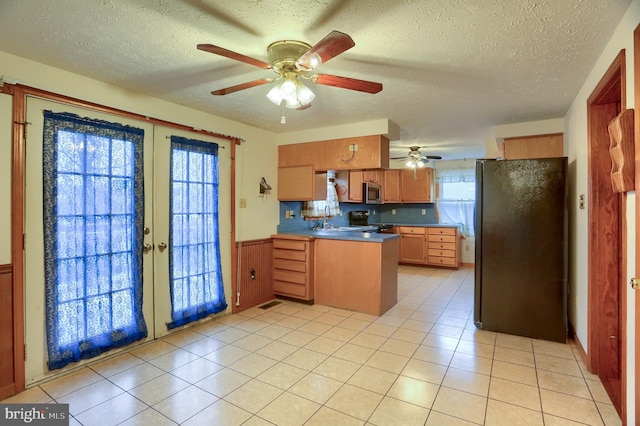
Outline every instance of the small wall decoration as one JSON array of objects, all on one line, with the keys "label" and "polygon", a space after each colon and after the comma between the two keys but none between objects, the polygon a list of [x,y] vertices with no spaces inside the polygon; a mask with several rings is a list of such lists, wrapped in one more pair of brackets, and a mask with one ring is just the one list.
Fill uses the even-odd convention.
[{"label": "small wall decoration", "polygon": [[610,138],[610,144],[609,151],[612,162],[611,175],[612,187],[614,192],[626,192],[634,190],[634,179],[635,175],[634,158],[634,109],[626,109],[611,121],[608,127]]}]

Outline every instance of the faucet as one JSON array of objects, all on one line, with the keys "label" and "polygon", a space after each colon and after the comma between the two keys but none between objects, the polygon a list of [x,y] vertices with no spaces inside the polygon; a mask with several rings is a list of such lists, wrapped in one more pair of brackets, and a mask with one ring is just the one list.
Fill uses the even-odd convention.
[{"label": "faucet", "polygon": [[322,228],[325,229],[326,229],[329,227],[329,223],[327,222],[328,210],[329,205],[325,205],[324,210],[324,215]]}]

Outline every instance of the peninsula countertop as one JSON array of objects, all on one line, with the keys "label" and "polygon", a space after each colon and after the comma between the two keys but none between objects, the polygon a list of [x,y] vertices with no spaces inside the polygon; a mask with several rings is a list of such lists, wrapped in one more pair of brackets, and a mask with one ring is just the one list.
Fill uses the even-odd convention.
[{"label": "peninsula countertop", "polygon": [[364,229],[345,229],[355,227],[339,227],[335,228],[312,230],[305,230],[283,231],[273,235],[280,237],[289,235],[292,236],[299,236],[309,238],[342,240],[351,241],[374,242],[381,243],[400,238],[400,234],[382,233],[375,232],[376,227],[359,227]]}]

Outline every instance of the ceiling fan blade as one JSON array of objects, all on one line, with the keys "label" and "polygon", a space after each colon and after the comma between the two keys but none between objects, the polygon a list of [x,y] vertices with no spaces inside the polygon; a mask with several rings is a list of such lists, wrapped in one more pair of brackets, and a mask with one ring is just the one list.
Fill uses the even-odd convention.
[{"label": "ceiling fan blade", "polygon": [[389,158],[395,160],[402,159],[408,159],[409,157],[404,156],[402,157],[391,157]]},{"label": "ceiling fan blade", "polygon": [[423,158],[428,159],[434,159],[439,160],[443,158],[441,156],[433,155],[425,155],[427,156],[423,156]]},{"label": "ceiling fan blade", "polygon": [[334,30],[317,43],[308,51],[297,60],[296,63],[305,70],[310,70],[328,61],[332,58],[355,46],[355,43],[351,37],[344,33]]},{"label": "ceiling fan blade", "polygon": [[221,47],[210,44],[198,44],[197,47],[200,50],[219,55],[226,57],[252,65],[260,68],[267,69],[271,69],[272,65],[266,62],[235,52],[229,50]]},{"label": "ceiling fan blade", "polygon": [[224,95],[246,89],[265,84],[272,82],[273,80],[268,78],[260,79],[248,82],[233,86],[217,90],[210,93],[213,95]]},{"label": "ceiling fan blade", "polygon": [[347,89],[363,92],[374,94],[380,92],[383,87],[381,83],[372,82],[368,81],[351,78],[332,75],[320,74],[316,74],[310,78],[314,83]]}]

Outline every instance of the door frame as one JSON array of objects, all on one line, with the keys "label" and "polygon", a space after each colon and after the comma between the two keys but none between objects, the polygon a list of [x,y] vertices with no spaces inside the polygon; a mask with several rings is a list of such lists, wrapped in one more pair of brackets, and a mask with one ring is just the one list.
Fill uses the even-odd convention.
[{"label": "door frame", "polygon": [[[635,111],[634,118],[634,147],[635,153],[634,157],[635,173],[635,232],[635,269],[634,273],[635,277],[640,277],[640,195],[637,193],[640,188],[640,119],[638,109],[640,109],[640,24],[635,29],[633,34],[634,64],[633,76],[634,82],[634,107]],[[635,316],[634,320],[635,336],[635,401],[635,424],[640,424],[640,291],[634,291]]]},{"label": "door frame", "polygon": [[230,239],[232,294],[235,294],[237,269],[237,257],[235,216],[236,206],[236,146],[242,142],[241,138],[226,135],[144,115],[28,86],[20,84],[5,84],[0,89],[4,93],[10,94],[13,98],[12,119],[12,143],[11,204],[11,240],[12,244],[11,255],[13,274],[12,278],[13,296],[14,364],[14,394],[22,392],[25,388],[25,366],[26,352],[24,331],[25,313],[24,306],[25,272],[24,243],[25,221],[26,137],[28,123],[26,121],[26,98],[30,96],[110,114],[151,123],[155,125],[167,127],[231,141],[231,174],[230,178],[231,192],[230,208],[231,226],[231,234]]},{"label": "door frame", "polygon": [[[588,369],[599,376],[621,418],[625,418],[626,406],[626,301],[626,219],[625,210],[627,195],[613,192],[610,178],[611,164],[609,153],[608,123],[626,107],[626,69],[625,52],[623,48],[615,58],[587,100],[588,144],[588,219],[589,226],[588,243]],[[612,345],[618,345],[620,382],[610,381],[605,374],[611,364],[606,356]]]}]

